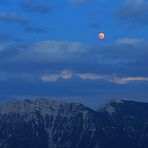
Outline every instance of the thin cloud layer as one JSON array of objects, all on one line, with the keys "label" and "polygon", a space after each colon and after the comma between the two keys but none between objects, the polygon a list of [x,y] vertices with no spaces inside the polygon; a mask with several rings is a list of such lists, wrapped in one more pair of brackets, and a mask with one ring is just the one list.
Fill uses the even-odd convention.
[{"label": "thin cloud layer", "polygon": [[[93,45],[89,45],[78,42],[60,41],[52,41],[48,40],[50,41],[45,41],[28,44],[13,45],[9,44],[3,44],[1,52],[0,51],[1,64],[3,63],[4,66],[1,65],[1,70],[4,69],[11,70],[13,69],[8,67],[15,67],[21,69],[21,64],[30,66],[23,71],[31,71],[29,70],[41,69],[45,71],[51,67],[54,71],[64,69],[69,69],[78,71],[83,72],[83,71],[88,72],[94,72],[99,71],[103,74],[109,75],[115,73],[130,75],[134,75],[135,71],[139,71],[140,75],[147,74],[145,67],[142,70],[144,63],[147,63],[147,59],[146,55],[148,54],[147,49],[147,44],[141,44],[138,46],[133,45],[127,46],[123,44],[121,45],[116,44],[109,47],[105,46]],[[9,57],[7,54],[5,53],[9,53]],[[28,68],[32,66],[34,68]]]},{"label": "thin cloud layer", "polygon": [[30,61],[40,61],[44,63],[49,62],[76,62],[81,61],[86,58],[85,57],[82,59],[84,53],[84,55],[88,52],[86,52],[88,49],[87,45],[77,42],[59,41],[41,41],[43,42],[38,42],[33,44],[29,46],[20,53],[17,57],[18,60],[22,60],[26,59]]},{"label": "thin cloud layer", "polygon": [[128,37],[120,39],[116,42],[119,44],[132,45],[138,45],[144,42],[142,39],[133,38],[129,38]]},{"label": "thin cloud layer", "polygon": [[0,12],[0,19],[1,21],[14,23],[24,25],[28,23],[28,19],[22,16],[19,16],[14,13],[8,14],[4,12]]},{"label": "thin cloud layer", "polygon": [[115,75],[103,75],[92,73],[77,73],[66,70],[64,70],[57,74],[45,75],[44,74],[41,78],[42,81],[47,82],[54,82],[59,80],[60,79],[65,79],[65,80],[74,78],[74,77],[84,80],[102,80],[118,84],[125,84],[135,81],[144,81],[148,82],[148,77],[139,77],[141,76],[137,77],[133,76],[119,77]]},{"label": "thin cloud layer", "polygon": [[140,25],[148,25],[148,2],[145,0],[125,0],[123,6],[118,10],[117,15],[120,20],[127,20]]},{"label": "thin cloud layer", "polygon": [[21,1],[20,5],[23,10],[27,11],[36,12],[41,14],[45,14],[52,11],[53,8],[48,6],[48,3],[47,5],[42,3],[40,3],[33,1]]}]

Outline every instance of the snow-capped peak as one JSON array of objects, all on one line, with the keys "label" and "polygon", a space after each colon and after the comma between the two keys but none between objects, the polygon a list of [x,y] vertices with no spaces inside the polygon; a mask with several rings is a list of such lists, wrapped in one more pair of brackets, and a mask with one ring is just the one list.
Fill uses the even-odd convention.
[{"label": "snow-capped peak", "polygon": [[124,101],[120,99],[114,99],[107,101],[101,105],[97,111],[100,112],[98,111],[105,112],[106,112],[110,114],[111,115],[116,112],[116,107],[115,109],[114,104],[120,104],[124,103]]}]

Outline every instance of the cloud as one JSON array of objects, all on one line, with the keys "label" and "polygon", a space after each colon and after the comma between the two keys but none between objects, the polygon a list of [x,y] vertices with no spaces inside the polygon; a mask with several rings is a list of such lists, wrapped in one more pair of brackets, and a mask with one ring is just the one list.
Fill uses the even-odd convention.
[{"label": "cloud", "polygon": [[142,77],[138,76],[140,77],[131,76],[123,77],[119,77],[115,75],[101,75],[93,73],[76,73],[66,70],[64,70],[57,74],[47,75],[43,75],[41,78],[42,81],[47,82],[54,82],[60,79],[66,79],[64,80],[70,79],[76,77],[80,79],[87,80],[102,80],[118,84],[125,84],[129,83],[133,81],[144,81],[148,82],[148,77]]},{"label": "cloud", "polygon": [[20,16],[17,16],[15,13],[7,14],[4,12],[0,12],[0,19],[1,21],[15,23],[23,25],[28,23],[28,19],[24,17]]},{"label": "cloud", "polygon": [[30,33],[34,33],[38,34],[43,33],[47,33],[48,32],[45,28],[41,27],[36,27],[28,26],[30,27],[26,27],[24,30],[25,32]]},{"label": "cloud", "polygon": [[20,5],[22,9],[24,9],[26,11],[36,12],[41,14],[45,14],[52,11],[53,9],[53,7],[49,7],[48,3],[47,5],[42,3],[39,3],[35,1],[34,2],[28,1],[21,1]]},{"label": "cloud", "polygon": [[148,77],[139,77],[131,76],[123,77],[119,77],[115,75],[110,75],[112,76],[108,75],[104,75],[92,74],[76,74],[80,77],[79,78],[86,80],[84,79],[93,80],[103,80],[111,82],[118,84],[126,84],[133,81],[148,81]]},{"label": "cloud", "polygon": [[[26,61],[32,63],[49,64],[54,63],[65,66],[72,65],[76,67],[81,67],[81,66],[85,69],[86,65],[92,67],[90,70],[94,67],[96,69],[103,65],[102,67],[107,66],[109,67],[104,69],[108,70],[106,69],[112,69],[110,65],[116,65],[127,64],[131,62],[135,61],[136,58],[139,58],[139,51],[141,51],[141,47],[144,46],[144,45],[140,46],[140,47],[134,46],[134,53],[130,54],[131,50],[131,47],[129,47],[122,45],[109,46],[91,45],[84,44],[79,42],[61,41],[48,40],[46,41],[42,41],[28,44],[24,45],[22,44],[14,46],[12,45],[4,50],[7,51],[11,52],[12,50],[17,52],[18,53],[13,56],[11,56],[11,61],[14,61],[19,63],[24,62],[26,63]],[[143,47],[143,53],[146,50],[146,47]],[[5,57],[1,57],[1,61],[3,58]],[[96,68],[96,64],[98,65]]]},{"label": "cloud", "polygon": [[63,71],[59,74],[55,74],[50,76],[46,75],[42,76],[42,78],[41,79],[46,82],[52,82],[56,81],[61,78],[65,79],[69,79],[72,78],[73,74],[72,72],[65,70]]},{"label": "cloud", "polygon": [[21,60],[25,60],[37,62],[50,63],[70,64],[77,64],[81,65],[82,64],[86,65],[99,63],[100,64],[109,64],[109,65],[129,63],[137,58],[138,54],[137,53],[139,49],[140,48],[134,47],[136,53],[128,54],[131,50],[131,47],[127,47],[119,45],[113,46],[103,46],[103,47],[96,45],[89,45],[78,42],[61,41],[47,40],[48,41],[44,41],[33,43],[31,44],[27,47],[18,55],[17,54],[17,59]]},{"label": "cloud", "polygon": [[[145,78],[148,74],[147,65],[148,61],[147,56],[148,53],[146,44],[141,44],[138,46],[128,46],[117,44],[108,46],[106,45],[100,46],[102,45],[89,45],[82,43],[78,42],[62,41],[56,41],[46,40],[48,41],[43,41],[32,43],[27,44],[23,43],[19,44],[7,43],[0,44],[0,60],[1,58],[0,66],[2,71],[10,73],[12,72],[16,73],[20,72],[29,73],[36,72],[37,76],[35,77],[41,77],[38,75],[42,75],[46,73],[55,72],[60,71],[64,69],[68,69],[72,71],[76,71],[78,75],[79,74],[94,74],[99,72],[99,76],[110,75],[116,74],[120,76],[125,75],[138,77],[139,75]],[[58,75],[51,79],[56,79],[60,77]],[[88,76],[84,75],[82,76]]]},{"label": "cloud", "polygon": [[125,77],[119,78],[117,77],[113,78],[113,80],[112,81],[118,84],[124,84],[134,81],[144,81],[148,82],[148,77],[139,77],[141,76],[137,77],[127,76],[129,77]]},{"label": "cloud", "polygon": [[42,61],[43,63],[56,62],[74,62],[78,63],[80,61],[84,60],[85,58],[86,57],[82,58],[86,54],[88,49],[87,45],[80,43],[76,42],[60,41],[43,41],[35,43],[34,43],[25,48],[18,56],[17,54],[17,59],[20,60],[26,60],[26,59],[30,61],[35,61],[37,62]]},{"label": "cloud", "polygon": [[85,79],[92,80],[104,80],[106,76],[104,75],[99,75],[91,73],[85,73],[81,74],[83,73],[79,74],[79,73],[74,75],[78,76],[80,79],[87,80]]},{"label": "cloud", "polygon": [[125,0],[124,3],[124,4],[117,13],[117,17],[121,20],[128,20],[132,22],[133,23],[135,23],[141,25],[148,25],[148,2],[144,0]]},{"label": "cloud", "polygon": [[142,39],[133,38],[129,38],[127,37],[125,38],[120,39],[116,42],[119,44],[132,45],[138,45],[144,42],[143,41]]}]

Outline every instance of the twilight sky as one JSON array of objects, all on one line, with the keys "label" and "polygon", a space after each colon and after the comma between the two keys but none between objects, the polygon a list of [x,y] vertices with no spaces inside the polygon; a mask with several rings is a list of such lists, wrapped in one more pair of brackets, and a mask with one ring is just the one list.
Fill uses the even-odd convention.
[{"label": "twilight sky", "polygon": [[[19,98],[44,96],[72,102],[80,102],[93,107],[104,100],[117,98],[142,101],[148,101],[148,14],[148,1],[144,0],[69,0],[12,0],[0,0],[0,101],[12,98]],[[104,32],[106,36],[105,40],[99,40],[97,36],[99,32]]]}]

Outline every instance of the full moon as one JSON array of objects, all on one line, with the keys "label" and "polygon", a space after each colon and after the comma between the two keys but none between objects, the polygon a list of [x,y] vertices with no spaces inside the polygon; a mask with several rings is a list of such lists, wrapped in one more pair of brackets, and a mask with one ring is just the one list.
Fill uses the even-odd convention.
[{"label": "full moon", "polygon": [[99,39],[104,39],[105,38],[105,34],[103,33],[101,33],[98,35]]}]

